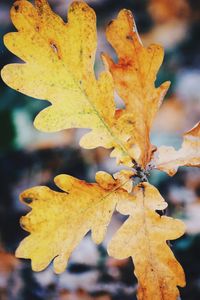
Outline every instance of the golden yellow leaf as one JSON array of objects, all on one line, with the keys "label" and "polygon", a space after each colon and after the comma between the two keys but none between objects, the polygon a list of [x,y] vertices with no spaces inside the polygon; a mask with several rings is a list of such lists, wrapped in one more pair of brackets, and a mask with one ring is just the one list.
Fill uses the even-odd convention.
[{"label": "golden yellow leaf", "polygon": [[119,178],[115,180],[112,176],[104,172],[97,173],[96,179],[97,183],[91,184],[82,181],[68,175],[60,175],[55,178],[55,184],[65,192],[57,192],[45,187],[35,187],[23,192],[21,196],[21,201],[33,209],[25,216],[21,218],[21,226],[31,234],[22,241],[16,252],[16,256],[22,258],[28,258],[32,260],[32,268],[36,271],[40,271],[47,267],[54,258],[54,268],[56,273],[60,273],[64,271],[71,253],[88,231],[92,230],[92,238],[97,243],[102,242],[106,231],[107,226],[109,223],[118,200],[127,199],[131,197],[127,192],[127,183],[134,174],[130,171],[126,171],[115,175]]},{"label": "golden yellow leaf", "polygon": [[94,72],[94,61],[97,44],[96,21],[95,13],[86,3],[74,1],[69,8],[68,15],[68,24],[52,11],[46,0],[35,0],[35,6],[26,0],[21,0],[14,3],[11,13],[12,22],[19,32],[8,33],[3,40],[7,48],[26,63],[20,64],[11,64],[4,67],[1,73],[4,82],[14,89],[32,97],[47,100],[52,104],[41,112],[36,118],[34,124],[39,130],[50,132],[70,128],[87,128],[92,130],[82,138],[80,144],[85,148],[93,148],[101,146],[114,149],[110,156],[117,158],[117,162],[132,166],[141,153],[132,137],[133,118],[131,113],[116,112],[114,101],[114,88],[111,74],[107,71],[103,72],[97,81]]},{"label": "golden yellow leaf", "polygon": [[139,281],[138,296],[138,300],[177,300],[179,293],[177,286],[183,287],[185,283],[184,273],[180,265],[175,258],[166,241],[175,239],[183,235],[185,226],[181,221],[160,215],[154,211],[166,209],[167,204],[161,196],[156,188],[147,183],[140,183],[135,189],[132,201],[120,201],[117,205],[117,210],[121,213],[130,216],[112,239],[108,247],[108,251],[111,256],[119,259],[123,259],[131,256],[133,260],[135,268],[135,274]]},{"label": "golden yellow leaf", "polygon": [[[52,260],[57,274],[64,271],[71,253],[85,235],[91,230],[93,240],[97,243],[102,242],[112,215],[116,207],[120,213],[130,215],[109,244],[109,253],[117,258],[132,257],[135,265],[135,273],[139,281],[138,300],[177,300],[179,293],[177,286],[185,286],[184,272],[167,245],[166,240],[176,239],[184,233],[184,226],[182,222],[165,216],[161,216],[155,211],[165,209],[167,204],[156,189],[148,183],[141,183],[133,189],[132,176],[138,176],[142,182],[146,176],[146,169],[156,149],[150,143],[150,131],[157,111],[169,86],[169,82],[165,82],[159,87],[154,87],[157,73],[163,60],[163,49],[157,45],[152,45],[147,48],[142,46],[131,12],[123,9],[116,19],[108,26],[107,33],[108,40],[116,51],[119,59],[117,64],[107,55],[102,56],[108,70],[101,73],[97,80],[94,71],[94,63],[97,44],[96,19],[94,11],[83,1],[73,1],[68,10],[68,23],[65,22],[51,10],[47,0],[35,0],[35,6],[25,0],[15,1],[10,16],[17,31],[6,35],[4,41],[8,49],[24,62],[5,66],[1,73],[3,80],[11,87],[27,95],[48,101],[52,104],[40,113],[35,120],[35,126],[42,131],[51,132],[71,128],[86,128],[91,130],[80,141],[81,146],[89,149],[101,146],[112,150],[111,156],[116,157],[117,162],[136,169],[123,171],[112,176],[104,172],[97,172],[96,183],[88,183],[67,175],[60,175],[55,178],[55,183],[63,192],[54,191],[46,187],[35,187],[23,192],[20,200],[32,209],[21,221],[22,227],[30,233],[21,243],[16,252],[17,257],[31,259],[33,270],[40,271],[47,267]],[[199,165],[199,142],[200,124],[185,134],[182,147],[178,152],[171,148],[159,148],[154,157],[155,166],[171,174],[176,171],[179,165]],[[114,88],[126,104],[124,109],[117,109],[114,100]],[[165,155],[168,150],[167,162]]]},{"label": "golden yellow leaf", "polygon": [[164,53],[162,47],[158,45],[150,45],[147,49],[143,46],[137,32],[133,17],[130,11],[124,9],[119,14],[116,20],[110,23],[107,29],[107,39],[116,51],[117,55],[119,59],[118,63],[114,63],[110,57],[104,54],[104,60],[107,61],[109,68],[114,79],[115,86],[120,97],[124,100],[126,107],[126,111],[134,114],[133,119],[133,132],[132,136],[136,141],[140,151],[140,157],[138,161],[144,168],[150,159],[152,152],[152,148],[150,144],[149,133],[156,113],[169,87],[170,83],[168,82],[163,83],[160,87],[155,88],[155,82],[157,73],[163,60]]},{"label": "golden yellow leaf", "polygon": [[172,176],[175,174],[180,166],[185,166],[200,167],[200,121],[190,130],[184,134],[183,139],[182,147],[178,150],[176,150],[172,147],[162,146],[158,148],[154,155],[152,162],[153,167],[165,172]]}]

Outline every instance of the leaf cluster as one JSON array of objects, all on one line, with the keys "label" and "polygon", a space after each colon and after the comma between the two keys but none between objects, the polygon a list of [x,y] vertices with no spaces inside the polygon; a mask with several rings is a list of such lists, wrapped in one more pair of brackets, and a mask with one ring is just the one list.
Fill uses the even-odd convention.
[{"label": "leaf cluster", "polygon": [[[138,279],[138,300],[161,300],[177,299],[179,295],[178,286],[184,287],[185,283],[184,272],[166,242],[180,237],[186,229],[181,221],[165,216],[160,216],[157,211],[166,209],[167,204],[155,187],[148,183],[147,176],[149,171],[155,168],[174,176],[179,166],[200,166],[200,122],[184,135],[182,147],[177,151],[172,147],[157,147],[151,144],[150,135],[152,124],[170,84],[168,81],[155,88],[156,76],[165,55],[162,46],[152,44],[145,49],[139,37],[132,13],[125,9],[121,10],[116,19],[109,23],[106,32],[107,39],[116,52],[118,59],[117,63],[108,55],[104,53],[102,57],[106,69],[96,78],[94,71],[94,66],[97,43],[96,14],[84,1],[73,1],[68,10],[68,23],[65,22],[51,10],[47,0],[36,0],[34,5],[25,0],[15,2],[11,10],[12,22],[18,31],[7,34],[4,38],[5,46],[24,62],[5,66],[1,72],[4,82],[13,89],[32,97],[48,101],[52,104],[39,113],[34,122],[35,127],[47,133],[72,128],[86,128],[91,130],[81,138],[80,145],[87,149],[101,147],[112,149],[111,156],[116,158],[116,163],[127,168],[113,175],[103,172],[96,173],[96,182],[91,184],[63,174],[55,177],[55,183],[64,192],[57,192],[45,187],[34,187],[21,193],[21,201],[33,209],[27,215],[21,218],[21,226],[31,234],[21,242],[16,252],[17,257],[31,259],[33,271],[42,271],[53,260],[55,272],[60,273],[64,271],[71,253],[88,231],[92,232],[92,238],[97,244],[102,242],[115,209],[122,214],[129,216],[108,244],[108,252],[111,256],[121,259],[131,256],[134,263],[134,272]],[[124,109],[117,109],[114,100],[114,92],[118,93],[124,103]],[[135,176],[140,178],[139,185],[134,182]]]}]

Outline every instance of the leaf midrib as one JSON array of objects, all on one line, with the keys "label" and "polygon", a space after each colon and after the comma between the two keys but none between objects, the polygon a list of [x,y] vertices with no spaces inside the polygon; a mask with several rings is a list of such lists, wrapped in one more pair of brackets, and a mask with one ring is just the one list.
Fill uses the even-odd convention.
[{"label": "leaf midrib", "polygon": [[[85,90],[83,90],[78,82],[78,80],[76,80],[71,72],[69,72],[75,85],[77,86],[80,91],[84,96],[85,100],[86,99],[93,109],[95,113],[103,125],[109,133],[113,139],[119,146],[121,150],[125,155],[130,157],[131,161],[133,161],[133,159],[131,155],[124,144],[123,143],[113,132],[104,120],[104,119],[98,111],[95,106],[86,93]],[[34,33],[41,37],[43,41],[47,42],[46,38],[41,34],[37,34],[39,33],[37,32]],[[65,66],[58,58],[58,62],[64,69],[65,71]],[[31,23],[30,24],[29,19],[25,18],[32,29],[32,27],[33,27]],[[70,24],[64,22],[65,25]],[[53,13],[52,10],[51,12]],[[18,32],[20,32],[19,30]],[[90,129],[92,129],[91,127]]]}]

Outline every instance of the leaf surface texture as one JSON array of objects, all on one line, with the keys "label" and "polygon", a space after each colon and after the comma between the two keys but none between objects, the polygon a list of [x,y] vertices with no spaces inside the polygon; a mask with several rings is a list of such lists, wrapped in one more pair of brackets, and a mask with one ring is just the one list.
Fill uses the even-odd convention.
[{"label": "leaf surface texture", "polygon": [[115,86],[118,93],[125,103],[127,112],[131,112],[133,115],[133,127],[132,138],[136,141],[137,145],[140,150],[140,156],[138,161],[144,168],[149,161],[153,150],[152,144],[151,146],[149,135],[152,123],[166,93],[169,87],[170,83],[168,82],[163,83],[160,87],[156,88],[155,83],[157,73],[162,63],[164,55],[163,47],[154,44],[146,48],[143,46],[138,34],[137,29],[132,14],[129,10],[124,9],[119,13],[118,18],[111,22],[107,29],[107,39],[116,51],[118,57],[118,61],[116,64],[108,55],[104,55],[104,58],[108,64],[111,73],[114,79]]},{"label": "leaf surface texture", "polygon": [[32,188],[23,192],[21,196],[21,201],[32,208],[31,212],[21,218],[21,226],[31,234],[23,240],[16,252],[17,257],[24,258],[28,258],[32,260],[32,268],[36,271],[40,271],[46,268],[54,258],[54,270],[58,273],[64,272],[70,255],[75,248],[86,234],[91,230],[93,240],[97,243],[102,243],[109,223],[118,201],[124,199],[129,199],[130,195],[126,190],[130,190],[132,183],[129,178],[134,174],[128,170],[117,175],[116,179],[107,173],[101,172],[97,173],[96,178],[97,183],[91,184],[68,175],[60,175],[55,178],[55,183],[64,192],[57,192],[43,186]]},{"label": "leaf surface texture", "polygon": [[142,183],[135,188],[132,202],[120,201],[117,205],[117,209],[120,213],[131,216],[126,221],[112,239],[108,247],[108,251],[111,256],[119,259],[123,259],[131,256],[135,267],[134,272],[139,281],[138,296],[138,300],[177,300],[179,295],[177,286],[184,286],[185,282],[184,273],[180,265],[175,258],[166,241],[176,239],[184,233],[185,226],[181,221],[164,216],[159,215],[155,210],[164,210],[168,205],[161,196],[156,188],[147,183]]},{"label": "leaf surface texture", "polygon": [[118,111],[115,106],[114,99],[114,86],[111,74],[107,71],[102,72],[97,81],[94,71],[94,63],[97,44],[96,19],[94,11],[84,2],[73,2],[68,11],[68,22],[66,23],[52,11],[46,0],[36,0],[34,7],[30,2],[24,0],[15,2],[11,11],[12,22],[19,32],[8,33],[4,38],[4,42],[7,48],[26,63],[20,64],[11,64],[4,67],[1,73],[4,82],[12,88],[29,96],[49,101],[51,105],[38,114],[34,123],[39,130],[47,132],[52,132],[70,128],[87,128],[92,130],[83,136],[80,142],[81,146],[89,149],[98,147],[113,148],[111,156],[117,158],[117,162],[131,167],[140,155],[140,151],[135,140],[131,139],[133,124],[133,117],[131,112]]}]

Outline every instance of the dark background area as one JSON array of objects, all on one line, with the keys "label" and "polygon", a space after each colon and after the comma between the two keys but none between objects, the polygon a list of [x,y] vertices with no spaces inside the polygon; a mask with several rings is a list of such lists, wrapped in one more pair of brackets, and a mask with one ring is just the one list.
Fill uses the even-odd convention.
[{"label": "dark background area", "polygon": [[[32,122],[37,113],[48,104],[43,101],[32,99],[10,89],[0,79],[0,300],[80,300],[88,300],[92,299],[105,300],[135,300],[137,285],[133,273],[133,267],[130,260],[118,261],[107,256],[106,251],[107,240],[120,225],[124,218],[116,214],[113,218],[106,240],[103,244],[97,247],[92,242],[89,234],[73,254],[66,272],[59,276],[54,274],[51,266],[43,272],[39,273],[32,272],[29,261],[17,260],[13,254],[18,244],[26,234],[19,226],[19,218],[26,213],[26,208],[18,200],[19,195],[24,189],[37,185],[45,185],[54,188],[53,178],[60,173],[65,173],[93,182],[96,171],[103,170],[112,173],[118,170],[115,165],[115,161],[109,158],[109,151],[102,149],[86,151],[79,148],[78,143],[82,130],[72,130],[64,131],[54,134],[46,134],[39,132],[33,127]],[[162,107],[154,123],[152,134],[152,140],[155,145],[171,145],[177,148],[181,145],[181,135],[193,126],[200,118],[200,2],[195,0],[103,0],[86,1],[96,10],[98,21],[98,31],[99,41],[95,68],[97,75],[102,68],[100,57],[100,52],[111,52],[115,55],[105,39],[105,29],[108,22],[115,17],[121,8],[127,8],[133,11],[140,36],[145,46],[151,43],[161,43],[165,49],[165,58],[157,79],[157,84],[169,79],[172,84]],[[187,282],[187,287],[181,290],[181,300],[200,300],[200,173],[199,169],[180,168],[177,174],[172,178],[160,172],[152,172],[150,182],[155,184],[168,203],[167,215],[183,219],[187,227],[186,234],[180,239],[172,243],[172,248],[177,258],[185,270]],[[15,30],[10,22],[9,11],[14,1],[0,0],[0,68],[7,64],[18,60],[3,46],[3,34]],[[50,0],[51,7],[66,20],[67,7],[70,1],[64,0]]]}]

